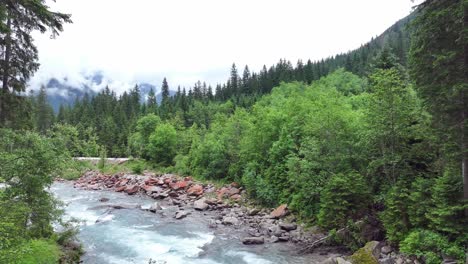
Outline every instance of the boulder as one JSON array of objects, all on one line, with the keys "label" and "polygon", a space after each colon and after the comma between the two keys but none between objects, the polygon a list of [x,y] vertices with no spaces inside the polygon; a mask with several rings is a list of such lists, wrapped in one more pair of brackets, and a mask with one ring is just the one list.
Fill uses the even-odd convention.
[{"label": "boulder", "polygon": [[218,200],[222,200],[224,197],[229,191],[229,189],[225,187],[223,187],[217,191],[217,196]]},{"label": "boulder", "polygon": [[225,225],[237,225],[239,224],[239,220],[237,218],[233,217],[225,217],[222,219],[222,223]]},{"label": "boulder", "polygon": [[335,258],[336,263],[339,264],[352,264],[352,263],[348,261],[341,257],[336,257],[338,258]]},{"label": "boulder", "polygon": [[249,216],[253,216],[259,213],[261,211],[257,208],[253,208],[249,210],[248,213]]},{"label": "boulder", "polygon": [[282,229],[289,232],[290,231],[295,230],[297,229],[297,225],[293,223],[284,223],[279,225],[281,229]]},{"label": "boulder", "polygon": [[231,196],[241,193],[240,192],[240,190],[238,188],[232,187],[232,189],[231,187],[228,193],[230,197]]},{"label": "boulder", "polygon": [[282,204],[270,213],[270,217],[272,218],[276,218],[276,219],[280,218],[288,214],[287,206],[286,204]]},{"label": "boulder", "polygon": [[202,186],[198,184],[196,185],[195,185],[191,187],[187,190],[187,194],[190,195],[199,196],[203,194],[203,186]]},{"label": "boulder", "polygon": [[98,200],[101,202],[108,202],[109,200],[109,198],[103,197]]},{"label": "boulder", "polygon": [[270,241],[270,243],[275,243],[279,241],[279,238],[276,236],[271,236]]},{"label": "boulder", "polygon": [[218,200],[217,200],[214,198],[207,198],[206,200],[205,198],[205,203],[209,205],[216,205],[218,204]]},{"label": "boulder", "polygon": [[140,188],[140,187],[136,185],[133,185],[126,187],[124,191],[128,194],[131,195],[132,195],[138,192]]},{"label": "boulder", "polygon": [[159,188],[161,187],[149,185],[145,185],[141,188],[149,195],[151,195],[153,193],[159,192],[163,189]]},{"label": "boulder", "polygon": [[392,252],[394,250],[389,246],[383,246],[381,249],[381,253],[386,255]]},{"label": "boulder", "polygon": [[188,214],[188,212],[182,211],[178,211],[176,212],[174,217],[177,219],[181,219],[186,217]]},{"label": "boulder", "polygon": [[238,201],[241,199],[241,195],[239,194],[235,194],[229,197],[232,199]]},{"label": "boulder", "polygon": [[174,190],[185,189],[188,185],[187,181],[179,181],[175,183],[170,183],[170,187]]},{"label": "boulder", "polygon": [[205,202],[205,198],[201,198],[201,199],[195,201],[194,204],[194,209],[197,210],[203,211],[207,209],[208,208],[208,204]]},{"label": "boulder", "polygon": [[153,193],[151,196],[152,198],[157,199],[164,199],[168,197],[169,196],[168,192],[160,192],[158,193]]},{"label": "boulder", "polygon": [[351,257],[352,264],[353,263],[359,263],[374,264],[378,264],[378,260],[380,253],[380,248],[378,248],[379,242],[377,241],[369,241],[365,246],[354,253]]},{"label": "boulder", "polygon": [[258,244],[263,244],[264,242],[264,238],[262,237],[246,237],[241,239],[242,243],[247,245]]}]

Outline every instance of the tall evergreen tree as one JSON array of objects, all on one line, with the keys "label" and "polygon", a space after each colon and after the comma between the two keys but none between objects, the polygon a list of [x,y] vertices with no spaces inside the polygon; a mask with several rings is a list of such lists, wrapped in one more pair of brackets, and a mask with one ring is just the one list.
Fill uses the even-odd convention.
[{"label": "tall evergreen tree", "polygon": [[[417,7],[417,16],[412,25],[413,33],[410,54],[410,74],[415,83],[418,90],[429,106],[435,118],[435,123],[441,132],[442,141],[446,143],[446,154],[449,160],[456,160],[461,164],[460,171],[464,180],[464,199],[468,200],[468,138],[467,134],[468,98],[468,2],[464,0],[426,0]],[[468,216],[468,207],[465,212]]]},{"label": "tall evergreen tree", "polygon": [[38,131],[44,134],[52,125],[54,119],[54,115],[52,107],[48,104],[46,89],[44,86],[41,86],[36,102],[36,126]]},{"label": "tall evergreen tree", "polygon": [[17,93],[24,91],[26,83],[39,66],[37,62],[38,58],[38,52],[31,35],[32,31],[38,30],[42,33],[50,29],[53,38],[63,29],[62,24],[71,22],[70,15],[56,12],[50,11],[45,0],[25,1],[13,1],[9,0],[0,2],[0,9],[3,15],[0,19],[0,60],[0,77],[3,83],[0,92],[0,126],[4,125],[7,119],[11,119],[12,103],[19,103]]}]

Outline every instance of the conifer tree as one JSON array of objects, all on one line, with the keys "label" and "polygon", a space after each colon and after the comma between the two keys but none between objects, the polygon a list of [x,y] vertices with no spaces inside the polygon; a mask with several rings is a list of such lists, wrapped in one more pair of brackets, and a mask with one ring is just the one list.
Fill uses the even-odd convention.
[{"label": "conifer tree", "polygon": [[70,16],[71,15],[50,11],[46,4],[46,0],[37,0],[35,1],[4,1],[0,2],[0,7],[1,13],[5,16],[0,19],[0,57],[0,77],[3,83],[0,92],[0,126],[4,125],[6,120],[11,118],[12,108],[12,100],[16,100],[13,103],[18,103],[17,93],[24,92],[26,84],[32,75],[39,67],[38,61],[38,52],[36,47],[33,42],[31,32],[36,30],[42,33],[50,29],[53,38],[60,32],[64,23],[71,23]]}]

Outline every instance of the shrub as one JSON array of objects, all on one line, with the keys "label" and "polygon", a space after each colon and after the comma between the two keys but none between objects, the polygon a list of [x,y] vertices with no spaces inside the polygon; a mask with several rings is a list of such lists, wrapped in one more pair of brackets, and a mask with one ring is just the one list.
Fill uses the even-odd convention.
[{"label": "shrub", "polygon": [[132,163],[131,169],[134,174],[140,174],[142,173],[144,169],[144,165],[143,162],[139,161],[135,161],[133,165]]},{"label": "shrub", "polygon": [[332,177],[326,185],[320,199],[320,210],[318,216],[318,222],[320,226],[330,229],[342,227],[347,223],[348,219],[358,219],[363,216],[362,213],[369,203],[370,199],[370,194],[369,189],[361,175],[357,173],[348,173],[347,175],[341,174],[337,174]]},{"label": "shrub", "polygon": [[442,261],[442,256],[444,255],[456,258],[459,261],[456,263],[463,263],[465,254],[463,247],[455,243],[450,243],[448,239],[444,236],[429,230],[414,230],[400,243],[400,249],[403,253],[416,256],[423,259],[428,264],[440,264]]},{"label": "shrub", "polygon": [[393,187],[389,190],[385,198],[385,207],[384,211],[380,214],[380,218],[386,231],[386,236],[388,240],[392,242],[397,243],[403,239],[408,233],[411,227],[408,213],[409,197],[409,191],[407,187],[406,183],[399,182]]},{"label": "shrub", "polygon": [[177,138],[177,133],[174,127],[170,124],[162,124],[157,126],[155,130],[149,138],[148,153],[151,159],[162,165],[172,165],[174,158],[176,154]]},{"label": "shrub", "polygon": [[54,241],[40,239],[42,240],[32,240],[25,244],[22,249],[23,254],[20,259],[18,263],[21,264],[47,264],[58,263],[60,258],[60,250],[58,246]]}]

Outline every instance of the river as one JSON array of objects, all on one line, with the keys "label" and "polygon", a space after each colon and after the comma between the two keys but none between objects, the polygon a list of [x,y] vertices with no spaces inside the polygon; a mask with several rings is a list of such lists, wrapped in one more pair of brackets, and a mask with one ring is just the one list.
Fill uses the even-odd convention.
[{"label": "river", "polygon": [[[164,208],[165,215],[157,214],[139,209],[140,205],[149,205],[155,201],[147,196],[129,196],[122,193],[107,191],[92,191],[73,188],[72,182],[54,183],[51,189],[58,199],[65,203],[65,219],[74,218],[80,220],[78,237],[86,252],[82,258],[84,264],[125,264],[129,263],[148,264],[150,260],[158,264],[195,263],[199,264],[208,263],[225,263],[229,264],[258,263],[319,263],[326,257],[318,255],[299,256],[295,254],[293,245],[288,243],[268,243],[261,245],[243,245],[240,241],[241,233],[231,228],[216,230],[209,228],[208,219],[204,218],[202,213],[190,215],[186,218],[179,220],[174,219],[172,208]],[[117,204],[135,208],[128,209],[111,209],[105,204]],[[108,198],[109,202],[100,202],[102,197]]]}]

